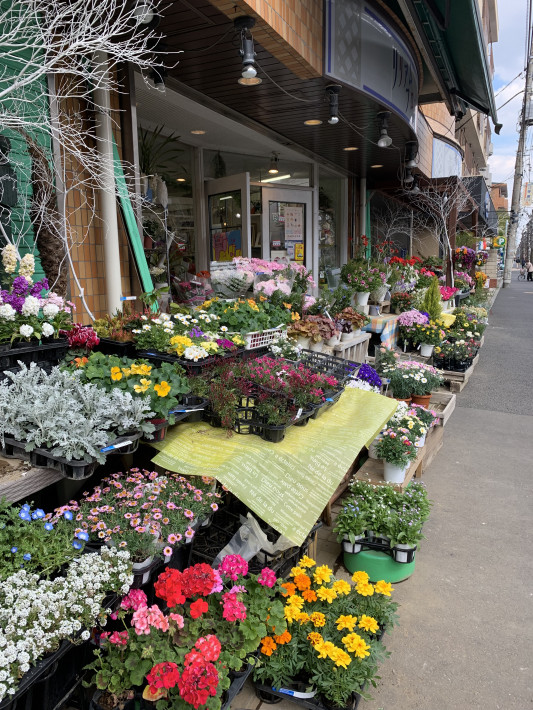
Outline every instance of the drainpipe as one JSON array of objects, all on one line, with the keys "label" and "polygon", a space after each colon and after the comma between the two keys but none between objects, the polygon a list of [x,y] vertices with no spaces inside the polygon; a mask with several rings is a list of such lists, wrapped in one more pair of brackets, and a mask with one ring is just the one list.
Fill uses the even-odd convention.
[{"label": "drainpipe", "polygon": [[112,126],[110,112],[110,92],[104,87],[109,86],[110,80],[106,52],[96,51],[94,61],[100,71],[100,83],[94,90],[96,145],[100,157],[101,171],[100,208],[103,233],[104,260],[106,289],[107,309],[110,314],[121,310],[122,306],[121,300],[122,290],[118,224],[114,172]]},{"label": "drainpipe", "polygon": [[359,198],[359,218],[360,226],[358,238],[358,244],[362,235],[366,236],[366,193],[367,189],[366,185],[367,183],[366,178],[360,178],[359,191],[360,191]]}]

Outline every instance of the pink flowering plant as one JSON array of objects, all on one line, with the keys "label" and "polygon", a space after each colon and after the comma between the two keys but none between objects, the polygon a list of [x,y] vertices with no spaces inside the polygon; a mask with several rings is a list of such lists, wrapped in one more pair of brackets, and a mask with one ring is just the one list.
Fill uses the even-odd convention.
[{"label": "pink flowering plant", "polygon": [[116,616],[123,625],[123,629],[101,634],[100,650],[95,651],[96,658],[88,668],[95,672],[93,683],[117,699],[126,698],[131,688],[144,688],[143,697],[155,703],[156,710],[199,708],[219,710],[223,691],[229,688],[231,670],[238,671],[259,646],[261,639],[276,628],[278,634],[286,629],[283,605],[279,598],[280,584],[274,572],[267,567],[258,575],[248,574],[248,563],[238,555],[227,555],[216,570],[203,562],[181,571],[169,568],[160,574],[155,584],[155,594],[164,603],[149,605],[146,595],[140,590],[131,591],[123,600]]},{"label": "pink flowering plant", "polygon": [[454,287],[440,286],[440,288],[441,298],[443,302],[449,301],[459,290],[458,288]]},{"label": "pink flowering plant", "polygon": [[415,445],[415,436],[412,429],[402,426],[387,428],[379,437],[376,446],[376,452],[378,457],[396,466],[404,467],[417,458],[418,450]]},{"label": "pink flowering plant", "polygon": [[341,278],[344,283],[355,292],[371,292],[383,286],[387,283],[387,274],[376,267],[371,267],[368,263],[359,261],[352,260],[343,266],[341,270]]},{"label": "pink flowering plant", "polygon": [[88,537],[91,543],[99,542],[126,549],[134,562],[140,562],[155,554],[172,555],[174,549],[194,538],[196,524],[218,510],[220,494],[214,491],[211,479],[186,478],[172,473],[161,474],[134,468],[125,473],[115,473],[105,478],[90,492],[85,492],[80,502],[72,501],[56,510],[51,522],[53,523],[66,514],[73,516],[78,525],[78,530]]}]

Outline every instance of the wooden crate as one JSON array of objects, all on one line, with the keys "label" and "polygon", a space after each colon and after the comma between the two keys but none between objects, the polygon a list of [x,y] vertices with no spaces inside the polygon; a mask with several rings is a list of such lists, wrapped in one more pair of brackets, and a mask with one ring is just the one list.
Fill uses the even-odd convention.
[{"label": "wooden crate", "polygon": [[440,371],[445,381],[449,383],[450,391],[453,393],[459,393],[464,389],[474,371],[476,365],[479,359],[479,352],[474,359],[471,366],[464,372],[449,371],[443,370]]},{"label": "wooden crate", "polygon": [[26,498],[46,487],[64,478],[60,472],[47,468],[35,468],[30,466],[30,464],[21,460],[6,458],[0,455],[0,498],[5,497],[8,501],[13,502]]},{"label": "wooden crate", "polygon": [[390,300],[385,300],[387,301],[369,301],[369,305],[375,305],[380,306],[381,314],[390,314],[391,312],[391,304]]},{"label": "wooden crate", "polygon": [[427,436],[426,443],[422,450],[423,454],[422,467],[422,473],[425,473],[436,455],[439,452],[443,445],[443,440],[444,426],[438,426],[431,429]]},{"label": "wooden crate", "polygon": [[443,426],[446,424],[454,410],[456,405],[456,394],[442,390],[432,393],[429,405],[429,409],[435,411],[439,420],[439,424]]},{"label": "wooden crate", "polygon": [[364,332],[355,336],[352,340],[338,343],[334,348],[334,356],[347,360],[360,363],[364,363],[367,357],[369,342],[371,338],[371,333]]},{"label": "wooden crate", "polygon": [[410,466],[407,472],[403,483],[399,484],[393,484],[387,483],[384,479],[384,466],[382,460],[368,458],[361,468],[354,474],[354,478],[375,485],[392,485],[398,492],[404,492],[413,477],[418,478],[422,477],[425,452],[426,446],[419,450],[417,457]]}]

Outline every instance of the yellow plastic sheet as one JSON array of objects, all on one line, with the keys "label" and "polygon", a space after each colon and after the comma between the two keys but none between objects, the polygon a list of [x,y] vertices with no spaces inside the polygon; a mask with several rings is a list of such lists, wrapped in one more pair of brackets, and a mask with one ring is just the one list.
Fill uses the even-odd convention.
[{"label": "yellow plastic sheet", "polygon": [[168,432],[165,441],[153,444],[160,451],[152,461],[167,470],[187,475],[207,475],[217,479],[261,518],[298,545],[302,543],[361,449],[372,441],[393,413],[397,405],[396,400],[358,389],[347,389],[337,404],[304,427],[290,427],[283,441],[276,444],[264,441],[256,435],[227,437],[226,432],[203,423],[181,424]]}]

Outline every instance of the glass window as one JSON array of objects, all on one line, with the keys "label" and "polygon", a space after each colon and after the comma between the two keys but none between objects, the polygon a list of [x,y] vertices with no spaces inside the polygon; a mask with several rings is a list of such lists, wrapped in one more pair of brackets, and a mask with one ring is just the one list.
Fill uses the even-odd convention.
[{"label": "glass window", "polygon": [[292,261],[303,263],[305,258],[305,203],[269,201],[269,218],[270,252],[271,258],[287,257]]},{"label": "glass window", "polygon": [[211,261],[232,261],[233,257],[242,256],[242,223],[241,194],[240,190],[236,190],[209,196],[209,220]]},{"label": "glass window", "polygon": [[270,161],[270,154],[266,151],[265,156],[253,156],[206,150],[204,154],[204,170],[206,179],[215,179],[235,175],[245,172],[250,172],[250,182],[261,182],[274,185],[279,184],[302,186],[311,186],[311,164],[279,158],[278,173],[274,175],[268,173]]},{"label": "glass window", "polygon": [[339,232],[342,222],[342,213],[343,205],[342,192],[345,182],[344,178],[333,177],[326,174],[321,170],[319,174],[319,272],[321,284],[326,282],[326,271],[340,266],[340,236]]}]

